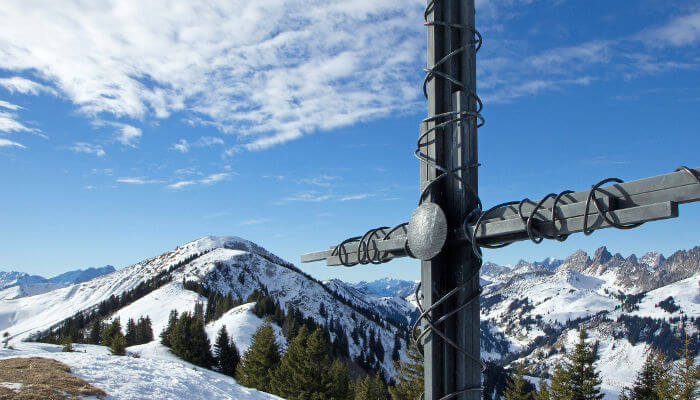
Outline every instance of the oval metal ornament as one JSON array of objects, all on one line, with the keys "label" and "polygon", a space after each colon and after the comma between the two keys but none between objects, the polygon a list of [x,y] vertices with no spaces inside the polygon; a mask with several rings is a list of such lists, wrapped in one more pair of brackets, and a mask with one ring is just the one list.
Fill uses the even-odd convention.
[{"label": "oval metal ornament", "polygon": [[446,217],[443,211],[437,204],[431,202],[427,202],[420,205],[413,213],[409,221],[407,229],[407,236],[408,246],[412,254],[417,258],[424,261],[430,260],[440,253],[446,241],[447,235],[447,224]]}]

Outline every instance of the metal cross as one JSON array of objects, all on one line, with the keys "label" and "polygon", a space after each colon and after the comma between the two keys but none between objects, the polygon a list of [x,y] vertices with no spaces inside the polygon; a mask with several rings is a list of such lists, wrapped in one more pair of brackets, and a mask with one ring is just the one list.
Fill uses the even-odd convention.
[{"label": "metal cross", "polygon": [[613,178],[606,179],[583,191],[552,193],[537,201],[527,199],[499,204],[485,211],[478,196],[477,128],[483,125],[482,104],[476,93],[476,53],[481,45],[481,36],[474,28],[474,0],[428,0],[425,15],[428,36],[426,76],[423,87],[428,103],[428,117],[421,123],[416,155],[420,162],[420,202],[409,221],[393,228],[383,227],[372,229],[363,235],[350,238],[326,250],[302,255],[301,262],[325,261],[329,266],[385,263],[395,258],[408,256],[421,259],[421,283],[415,293],[421,314],[414,328],[414,338],[422,341],[424,349],[425,400],[465,399],[476,400],[481,398],[481,373],[484,367],[480,357],[479,306],[479,271],[482,261],[481,248],[500,248],[517,241],[528,240],[538,243],[545,239],[562,241],[572,234],[582,232],[587,235],[604,228],[630,229],[647,222],[678,217],[678,204],[700,201],[700,168],[679,167],[675,172],[628,182]]}]

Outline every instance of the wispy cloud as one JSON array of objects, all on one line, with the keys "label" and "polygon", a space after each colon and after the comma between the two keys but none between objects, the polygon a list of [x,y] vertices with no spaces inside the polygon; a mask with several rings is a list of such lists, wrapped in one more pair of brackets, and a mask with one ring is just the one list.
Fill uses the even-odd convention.
[{"label": "wispy cloud", "polygon": [[312,178],[304,178],[299,180],[299,183],[312,185],[324,187],[328,187],[332,185],[333,182],[338,180],[340,178],[337,176],[331,176],[323,174]]},{"label": "wispy cloud", "polygon": [[261,218],[259,219],[252,219],[243,221],[238,223],[238,226],[244,226],[257,225],[264,224],[272,222],[272,219],[266,218]]},{"label": "wispy cloud", "polygon": [[643,31],[636,37],[643,41],[649,46],[659,48],[659,47],[670,46],[678,47],[692,45],[700,40],[700,12],[696,12],[691,14],[677,17],[661,26]]},{"label": "wispy cloud", "polygon": [[195,143],[199,146],[206,147],[217,145],[222,145],[224,144],[224,140],[218,137],[202,137]]},{"label": "wispy cloud", "polygon": [[18,114],[15,112],[23,109],[21,106],[5,101],[0,100],[0,133],[26,132],[35,134],[42,137],[47,138],[39,129],[29,127],[19,121]]},{"label": "wispy cloud", "polygon": [[170,189],[177,190],[193,185],[194,185],[198,182],[192,181],[178,181],[178,182],[171,184],[170,183],[167,187]]},{"label": "wispy cloud", "polygon": [[15,92],[25,94],[36,95],[43,92],[55,95],[58,93],[54,89],[31,80],[18,76],[6,78],[0,78],[0,87],[3,87],[8,90],[11,94]]},{"label": "wispy cloud", "polygon": [[4,108],[9,110],[13,110],[13,111],[22,109],[22,107],[2,100],[0,100],[0,108]]},{"label": "wispy cloud", "polygon": [[171,146],[171,149],[179,152],[183,154],[188,152],[190,148],[190,146],[187,141],[188,140],[182,139],[179,140],[179,141]]},{"label": "wispy cloud", "polygon": [[112,123],[115,127],[119,128],[115,134],[115,139],[120,143],[126,146],[135,147],[139,140],[142,135],[142,131],[138,128],[128,124],[116,123]]},{"label": "wispy cloud", "polygon": [[307,191],[303,192],[297,193],[291,196],[286,197],[281,200],[284,202],[320,202],[328,200],[332,198],[333,196],[329,194],[322,194],[315,191]]},{"label": "wispy cloud", "polygon": [[206,177],[200,180],[199,182],[203,184],[211,184],[225,180],[230,178],[230,177],[234,174],[230,172],[226,172],[224,173],[218,173],[209,175]]},{"label": "wispy cloud", "polygon": [[106,153],[101,145],[94,144],[83,142],[75,142],[69,149],[76,153],[80,153],[89,154],[95,155],[99,157],[106,155]]},{"label": "wispy cloud", "polygon": [[[422,105],[415,82],[424,52],[423,3],[416,0],[342,0],[309,4],[302,0],[278,0],[251,2],[179,2],[175,8],[166,0],[153,0],[146,8],[137,0],[119,2],[119,7],[85,3],[78,0],[67,0],[38,7],[19,1],[3,4],[3,23],[0,29],[0,68],[43,77],[88,117],[109,116],[139,120],[167,118],[174,112],[180,112],[195,124],[210,126],[241,137],[245,149],[261,149],[312,133],[349,125]],[[143,42],[153,44],[144,52]]]},{"label": "wispy cloud", "polygon": [[149,179],[142,177],[124,177],[122,178],[118,178],[116,181],[119,183],[121,183],[139,185],[162,183],[162,181],[161,180]]},{"label": "wispy cloud", "polygon": [[17,147],[23,149],[27,148],[23,145],[19,143],[6,139],[0,138],[0,147]]},{"label": "wispy cloud", "polygon": [[369,198],[375,196],[372,194],[365,193],[361,194],[349,195],[338,198],[338,201],[345,202],[343,201],[361,200]]}]

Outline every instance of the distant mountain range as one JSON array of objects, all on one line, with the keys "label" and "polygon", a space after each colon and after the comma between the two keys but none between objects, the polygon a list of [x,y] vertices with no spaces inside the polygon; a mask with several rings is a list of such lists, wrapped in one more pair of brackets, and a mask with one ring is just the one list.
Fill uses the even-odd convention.
[{"label": "distant mountain range", "polygon": [[[0,292],[25,288],[48,289],[33,296],[0,297],[0,335],[7,333],[10,344],[33,338],[38,332],[60,327],[67,318],[96,309],[105,302],[127,294],[131,302],[118,308],[107,319],[119,317],[124,324],[130,318],[150,317],[156,339],[165,326],[170,310],[191,311],[198,302],[206,305],[209,297],[191,289],[195,286],[234,297],[244,302],[255,290],[267,293],[285,310],[290,307],[321,326],[333,326],[332,340],[344,334],[350,360],[381,369],[388,378],[396,375],[391,356],[398,343],[404,348],[410,326],[418,315],[414,294],[418,282],[386,278],[370,282],[347,283],[337,279],[320,282],[256,244],[237,237],[205,237],[117,271],[110,267],[71,272],[49,279],[18,273],[0,273],[0,285],[13,285]],[[697,343],[700,326],[700,247],[679,251],[667,257],[654,252],[623,257],[602,247],[591,255],[579,250],[564,260],[548,259],[538,262],[521,261],[511,266],[502,266],[487,262],[482,266],[481,327],[482,356],[492,368],[503,368],[515,361],[525,363],[528,375],[546,378],[553,365],[574,342],[579,324],[585,324],[598,349],[598,367],[608,399],[616,399],[620,387],[631,383],[651,345],[673,357],[680,342],[682,324]],[[212,342],[220,326],[225,325],[242,352],[248,347],[253,333],[264,320],[251,312],[253,303],[246,303],[227,312],[205,326]],[[143,358],[175,359],[157,340],[133,350]],[[48,285],[73,285],[53,289]],[[284,345],[285,339],[280,333],[277,338]]]},{"label": "distant mountain range", "polygon": [[51,278],[47,278],[37,275],[30,275],[26,273],[14,271],[5,272],[0,270],[0,299],[12,299],[44,293],[50,291],[67,286],[88,281],[115,271],[114,266],[109,265],[97,268],[93,267],[85,269],[79,269],[67,272]]}]

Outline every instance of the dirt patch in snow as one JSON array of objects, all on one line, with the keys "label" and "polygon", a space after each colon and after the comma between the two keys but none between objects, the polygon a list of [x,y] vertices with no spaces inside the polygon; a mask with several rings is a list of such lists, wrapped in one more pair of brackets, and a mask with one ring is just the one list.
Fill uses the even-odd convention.
[{"label": "dirt patch in snow", "polygon": [[105,396],[105,392],[101,389],[93,386],[84,380],[70,374],[71,370],[66,364],[52,359],[36,357],[30,358],[15,358],[0,360],[0,382],[6,383],[0,387],[0,400],[37,400],[41,399],[62,400],[79,400],[81,396]]}]

